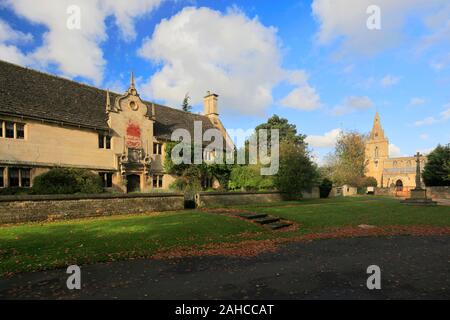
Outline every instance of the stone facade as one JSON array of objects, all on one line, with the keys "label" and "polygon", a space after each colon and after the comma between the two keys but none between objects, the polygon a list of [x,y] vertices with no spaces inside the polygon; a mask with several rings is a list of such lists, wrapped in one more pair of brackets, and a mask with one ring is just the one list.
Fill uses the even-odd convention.
[{"label": "stone facade", "polygon": [[180,210],[184,209],[184,194],[167,194],[129,195],[97,195],[81,196],[77,195],[55,196],[40,196],[0,197],[0,224],[5,224],[38,221],[70,219],[101,216],[132,214],[146,213],[164,211]]},{"label": "stone facade", "polygon": [[[366,176],[373,177],[378,181],[378,187],[391,187],[396,188],[398,192],[404,191],[405,193],[416,187],[415,183],[416,175],[416,159],[414,156],[408,157],[401,157],[391,158],[389,155],[389,141],[385,134],[381,124],[380,117],[377,111],[374,121],[372,130],[366,143],[366,151],[365,149],[367,167]],[[420,159],[420,163],[422,170],[427,160],[426,156],[423,156]]]},{"label": "stone facade", "polygon": [[218,114],[218,96],[208,92],[204,100],[204,114],[200,115],[182,111],[142,100],[139,95],[132,74],[129,89],[121,95],[0,61],[0,162],[0,188],[10,186],[31,187],[33,178],[54,167],[64,167],[85,168],[100,174],[104,180],[105,188],[122,192],[148,192],[169,188],[176,178],[164,171],[164,158],[166,145],[175,129],[185,129],[194,137],[194,122],[201,122],[203,132],[208,129],[217,128],[225,138],[227,134]]}]

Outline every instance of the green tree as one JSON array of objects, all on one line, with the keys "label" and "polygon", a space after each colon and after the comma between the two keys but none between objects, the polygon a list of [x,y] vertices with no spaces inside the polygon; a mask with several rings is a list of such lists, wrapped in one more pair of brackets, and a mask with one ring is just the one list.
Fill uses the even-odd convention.
[{"label": "green tree", "polygon": [[300,194],[305,189],[310,188],[316,184],[318,179],[318,172],[317,167],[311,159],[309,153],[302,144],[298,144],[293,141],[282,141],[280,144],[280,159],[279,170],[277,174],[274,178],[275,184],[278,190],[291,194]]},{"label": "green tree", "polygon": [[326,178],[324,178],[319,186],[320,194],[320,198],[328,198],[329,195],[332,189],[332,181]]},{"label": "green tree", "polygon": [[428,160],[425,166],[422,174],[424,181],[427,186],[450,186],[450,144],[445,146],[438,145],[428,156]]},{"label": "green tree", "polygon": [[191,104],[190,106],[190,101],[191,99],[188,93],[187,92],[183,100],[182,105],[182,110],[186,112],[190,112],[192,108]]},{"label": "green tree", "polygon": [[[259,125],[255,128],[255,132],[258,132],[259,129],[278,129],[279,131],[280,142],[283,141],[290,141],[297,144],[305,144],[305,140],[306,136],[299,133],[298,135],[296,125],[289,123],[287,119],[281,118],[277,115],[273,115],[267,122]],[[270,130],[267,135],[270,142]]]},{"label": "green tree", "polygon": [[366,167],[367,163],[365,157],[365,146],[366,136],[354,131],[353,132],[341,133],[337,140],[335,150],[333,154],[329,155],[327,159],[328,165],[331,169],[333,182],[339,185],[348,184],[357,187],[362,187],[363,178],[365,177]]}]

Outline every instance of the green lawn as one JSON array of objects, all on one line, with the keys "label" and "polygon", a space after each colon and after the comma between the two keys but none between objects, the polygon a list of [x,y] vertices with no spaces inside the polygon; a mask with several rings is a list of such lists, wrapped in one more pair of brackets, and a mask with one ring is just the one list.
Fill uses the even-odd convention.
[{"label": "green lawn", "polygon": [[375,197],[352,197],[350,198],[309,200],[298,202],[294,202],[270,204],[255,206],[240,206],[240,208],[253,211],[275,215],[301,224],[300,233],[317,232],[324,228],[346,226],[356,226],[362,224],[366,224],[378,226],[403,225],[450,226],[450,207],[439,206],[435,207],[430,207],[408,206],[401,204],[398,199]]},{"label": "green lawn", "polygon": [[157,250],[181,246],[189,246],[210,243],[238,241],[242,239],[241,233],[255,232],[255,236],[262,231],[262,227],[232,217],[188,211],[152,215],[143,215],[120,217],[112,217],[48,223],[38,224],[34,223],[15,226],[0,227],[0,275],[10,272],[32,271],[65,266],[72,264],[82,264],[143,256],[149,256]]},{"label": "green lawn", "polygon": [[217,214],[193,211],[174,212],[158,214],[108,217],[58,222],[34,223],[0,227],[0,275],[62,267],[72,264],[82,264],[139,257],[147,257],[162,249],[227,242],[236,242],[251,239],[265,239],[277,237],[285,237],[320,231],[329,227],[352,226],[361,224],[382,225],[411,225],[450,226],[450,207],[412,207],[401,205],[398,200],[393,199],[369,197],[359,197],[341,199],[310,200],[254,206],[239,206],[238,208],[271,214],[299,223],[301,227],[298,231],[292,232],[273,233],[253,223],[236,218]]}]

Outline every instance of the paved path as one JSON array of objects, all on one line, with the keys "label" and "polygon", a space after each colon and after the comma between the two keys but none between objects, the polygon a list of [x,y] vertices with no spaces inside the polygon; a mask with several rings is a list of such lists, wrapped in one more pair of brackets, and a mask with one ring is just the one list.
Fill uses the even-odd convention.
[{"label": "paved path", "polygon": [[[199,257],[165,261],[139,260],[82,266],[82,289],[75,292],[67,290],[65,286],[66,277],[65,270],[58,270],[22,275],[7,279],[0,280],[0,298],[77,298],[94,299],[98,298],[141,299],[397,299],[419,299],[423,298],[450,299],[450,236],[421,237],[397,236],[393,237],[338,239],[322,240],[306,243],[292,243],[284,245],[275,253],[266,253],[253,258]],[[382,290],[370,291],[366,288],[366,268],[373,264],[380,266],[382,271]]]}]

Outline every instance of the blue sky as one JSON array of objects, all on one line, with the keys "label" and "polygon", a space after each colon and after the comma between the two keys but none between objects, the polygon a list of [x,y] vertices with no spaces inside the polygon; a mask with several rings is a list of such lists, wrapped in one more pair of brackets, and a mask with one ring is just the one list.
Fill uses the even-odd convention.
[{"label": "blue sky", "polygon": [[[379,111],[384,129],[391,142],[391,156],[410,155],[417,151],[425,152],[439,144],[448,144],[450,139],[450,4],[445,0],[377,0],[381,30],[368,30],[366,23],[373,13],[365,11],[374,1],[365,0],[259,1],[107,0],[0,0],[0,59],[27,66],[119,92],[127,88],[130,70],[135,72],[139,92],[144,98],[178,108],[186,92],[191,95],[195,113],[202,110],[202,98],[207,89],[218,93],[221,118],[227,128],[252,128],[274,113],[287,118],[303,133],[309,136],[308,140],[319,160],[331,150],[339,130],[356,130],[366,133],[370,130],[375,112]],[[67,20],[74,17],[74,11],[66,12],[72,4],[80,8],[80,28],[67,28]]]}]

